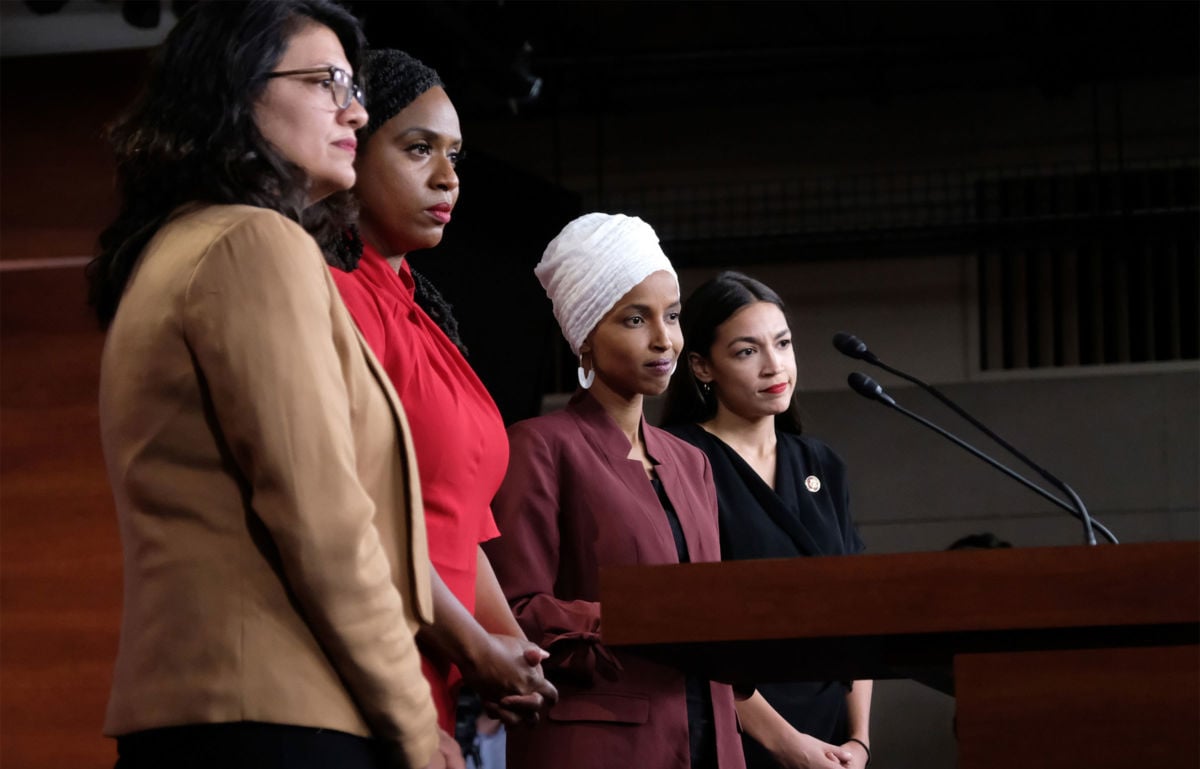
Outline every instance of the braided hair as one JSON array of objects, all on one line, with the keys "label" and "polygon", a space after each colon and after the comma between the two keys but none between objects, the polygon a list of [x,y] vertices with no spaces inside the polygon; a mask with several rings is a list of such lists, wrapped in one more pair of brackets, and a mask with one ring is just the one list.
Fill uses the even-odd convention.
[{"label": "braided hair", "polygon": [[[364,72],[370,117],[368,125],[359,130],[359,141],[365,143],[378,129],[429,89],[445,85],[435,70],[409,54],[395,49],[372,49],[364,52],[362,67]],[[465,357],[469,352],[461,339],[458,323],[452,312],[452,306],[426,277],[412,270],[415,285],[414,299]],[[350,226],[328,237],[319,237],[328,264],[347,273],[356,269],[362,255],[363,243],[357,226]],[[329,196],[327,205],[344,209],[351,206],[352,192]]]},{"label": "braided hair", "polygon": [[434,87],[445,87],[437,71],[403,51],[392,49],[368,49],[363,53],[363,65],[366,75],[366,92],[370,107],[369,123],[360,132],[360,140],[364,142],[378,129],[423,94]]},{"label": "braided hair", "polygon": [[468,349],[462,341],[460,336],[458,323],[452,311],[453,307],[424,275],[410,268],[415,285],[414,298],[417,303],[455,345],[464,357],[468,357]]}]

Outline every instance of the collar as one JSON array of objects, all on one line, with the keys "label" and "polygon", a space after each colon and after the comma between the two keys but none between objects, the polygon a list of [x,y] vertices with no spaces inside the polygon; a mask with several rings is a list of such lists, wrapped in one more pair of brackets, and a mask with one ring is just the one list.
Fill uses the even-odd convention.
[{"label": "collar", "polygon": [[[600,403],[586,390],[578,389],[568,402],[566,410],[570,412],[587,428],[587,432],[599,450],[607,454],[625,458],[631,449],[627,437]],[[653,464],[659,465],[665,453],[665,442],[655,429],[647,425],[643,413],[639,418],[639,430],[646,445],[646,451]]]},{"label": "collar", "polygon": [[397,277],[410,298],[415,294],[415,281],[412,274],[408,258],[402,260],[399,270],[394,270],[385,257],[371,245],[364,241],[363,246],[362,260],[368,262],[372,267],[372,272],[375,273],[379,269],[386,271],[389,275]]}]

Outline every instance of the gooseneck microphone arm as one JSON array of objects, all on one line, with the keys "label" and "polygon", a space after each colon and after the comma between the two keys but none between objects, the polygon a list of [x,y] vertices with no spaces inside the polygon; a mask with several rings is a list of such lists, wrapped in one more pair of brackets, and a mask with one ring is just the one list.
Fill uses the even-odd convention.
[{"label": "gooseneck microphone arm", "polygon": [[[848,381],[851,388],[868,399],[877,401],[899,412],[939,434],[973,455],[1007,475],[1083,522],[1086,530],[1090,533],[1093,522],[1082,513],[1018,473],[961,439],[927,419],[901,406],[872,378],[859,372],[849,374]],[[1116,542],[1109,531],[1097,522],[1095,526],[1103,531],[1110,540]],[[1091,544],[1095,544],[1093,533]]]},{"label": "gooseneck microphone arm", "polygon": [[924,389],[960,416],[989,437],[1069,497],[1076,506],[1077,516],[1084,524],[1087,544],[1096,544],[1093,528],[1098,529],[1111,543],[1116,544],[1117,540],[1111,531],[1090,516],[1081,498],[1069,485],[1046,470],[955,403],[933,386],[885,363],[869,350],[865,342],[853,335],[840,331],[833,338],[834,347],[849,357],[865,361]]}]

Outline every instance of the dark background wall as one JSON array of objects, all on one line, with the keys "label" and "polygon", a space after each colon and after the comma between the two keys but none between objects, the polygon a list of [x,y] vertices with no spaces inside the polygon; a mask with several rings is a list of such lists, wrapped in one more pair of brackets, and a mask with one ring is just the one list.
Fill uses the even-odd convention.
[{"label": "dark background wall", "polygon": [[[890,257],[971,254],[1009,279],[1014,250],[1084,247],[1082,268],[1060,280],[1120,281],[1092,241],[1145,243],[1144,232],[1179,234],[1184,264],[1161,279],[1183,285],[1170,298],[1183,312],[1157,321],[1187,329],[1169,354],[1124,353],[1128,360],[1196,358],[1195,245],[1197,98],[1196,4],[1185,3],[804,3],[789,2],[407,3],[355,4],[366,20],[373,45],[404,47],[439,68],[463,117],[469,155],[462,177],[464,216],[487,210],[496,223],[451,230],[446,249],[412,259],[426,271],[446,278],[445,289],[470,317],[497,317],[505,294],[537,304],[540,292],[528,272],[541,253],[538,240],[520,244],[511,253],[458,253],[455,238],[484,231],[498,242],[541,227],[552,233],[564,220],[551,191],[556,185],[574,196],[582,209],[640,213],[657,228],[676,266],[700,270],[751,264],[842,263],[850,275]],[[980,334],[994,349],[979,349],[977,366],[1021,368],[1028,362],[1000,333],[1028,333],[1002,309],[981,301]],[[546,181],[545,206],[523,194],[510,195],[494,169],[506,166]],[[558,340],[541,358],[558,360],[555,380],[531,379],[528,388],[569,387],[569,362]],[[1101,329],[1076,353],[1058,348],[1058,362],[1106,363],[1089,348],[1119,336]],[[506,346],[506,324],[470,323],[479,349]],[[461,279],[486,262],[477,289]],[[1141,191],[1160,187],[1165,199],[1152,204]],[[1083,296],[1081,313],[1109,311]],[[512,418],[529,414],[513,405],[504,409]],[[507,366],[491,382],[513,376]]]},{"label": "dark background wall", "polygon": [[[859,333],[884,359],[929,379],[1070,483],[1124,541],[1198,538],[1200,375],[1196,360],[1197,315],[1198,7],[1193,2],[740,3],[355,2],[373,44],[403,47],[439,68],[461,113],[468,152],[460,207],[443,246],[411,257],[456,305],[472,359],[510,421],[556,406],[574,368],[532,271],[547,240],[574,214],[594,209],[638,213],[656,227],[687,291],[720,267],[745,269],[779,289],[792,307],[808,428],[840,450],[852,469],[856,518],[874,551],[938,549],[964,534],[988,529],[1020,546],[1076,543],[1079,528],[1060,512],[957,450],[845,390],[845,374],[859,365],[834,353],[828,339],[838,329]],[[111,766],[113,746],[98,733],[115,648],[120,599],[119,546],[97,438],[95,386],[101,337],[84,308],[81,266],[113,208],[110,162],[100,132],[135,90],[150,46],[172,20],[172,4],[77,1],[32,4],[0,2],[0,681],[0,765],[18,767]],[[952,702],[928,690],[895,682],[880,686],[874,724],[876,751],[892,768],[953,766]],[[901,401],[964,433],[898,379],[878,376]],[[157,28],[136,29],[121,13],[154,7],[162,13]]]}]

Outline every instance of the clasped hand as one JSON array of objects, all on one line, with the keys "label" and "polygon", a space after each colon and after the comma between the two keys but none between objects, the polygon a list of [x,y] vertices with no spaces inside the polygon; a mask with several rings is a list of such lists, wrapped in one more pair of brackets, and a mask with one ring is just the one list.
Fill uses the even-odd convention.
[{"label": "clasped hand", "polygon": [[463,680],[478,694],[487,714],[508,726],[537,723],[542,712],[558,701],[558,691],[545,677],[540,663],[550,655],[535,644],[521,638],[490,633],[488,641],[462,668]]}]

